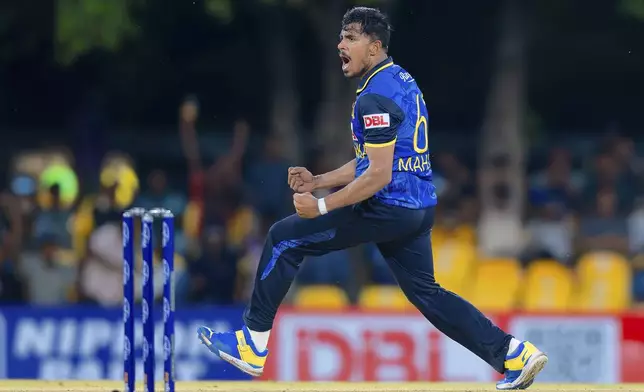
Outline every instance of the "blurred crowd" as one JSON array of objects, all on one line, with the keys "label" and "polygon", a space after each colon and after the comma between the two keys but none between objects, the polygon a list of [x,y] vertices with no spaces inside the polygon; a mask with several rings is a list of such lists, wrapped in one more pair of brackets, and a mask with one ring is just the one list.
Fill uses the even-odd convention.
[{"label": "blurred crowd", "polygon": [[[212,163],[201,159],[197,129],[198,107],[189,100],[181,107],[177,146],[181,145],[186,162],[185,182],[171,185],[161,160],[159,168],[142,174],[137,168],[136,157],[114,151],[104,156],[100,171],[93,176],[101,182],[94,190],[78,174],[73,157],[65,147],[19,152],[10,166],[7,187],[1,194],[0,247],[0,302],[9,303],[59,304],[68,302],[120,306],[122,294],[121,212],[131,206],[170,209],[175,215],[175,235],[176,295],[178,304],[234,304],[248,301],[265,234],[272,223],[292,212],[292,197],[285,180],[289,161],[285,159],[279,137],[265,139],[263,152],[250,163],[244,158],[251,129],[243,120],[234,124],[232,145]],[[489,259],[514,259],[525,269],[538,260],[551,260],[571,270],[587,252],[606,252],[627,259],[633,304],[644,300],[644,202],[642,197],[644,163],[638,158],[633,140],[612,135],[601,143],[593,156],[576,157],[564,147],[552,148],[546,162],[529,168],[520,203],[509,184],[499,183],[489,187],[494,170],[502,170],[508,163],[502,155],[495,158],[485,174],[456,154],[437,151],[433,156],[434,176],[440,198],[433,236],[437,277],[448,279],[451,263],[466,258],[482,263]],[[305,261],[296,286],[329,285],[339,287],[355,302],[363,286],[396,284],[375,247],[368,245]],[[309,158],[308,166],[315,174],[331,169],[320,155]],[[157,292],[161,296],[161,268],[155,268]],[[459,284],[467,283],[467,273]]]}]

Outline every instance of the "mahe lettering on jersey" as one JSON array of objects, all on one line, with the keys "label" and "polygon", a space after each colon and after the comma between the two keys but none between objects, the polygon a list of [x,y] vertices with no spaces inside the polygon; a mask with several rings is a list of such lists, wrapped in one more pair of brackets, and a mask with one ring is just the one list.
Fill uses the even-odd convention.
[{"label": "mahe lettering on jersey", "polygon": [[405,158],[399,158],[397,170],[403,172],[401,171],[412,172],[421,172],[429,170],[431,168],[430,159],[429,153],[424,153]]}]

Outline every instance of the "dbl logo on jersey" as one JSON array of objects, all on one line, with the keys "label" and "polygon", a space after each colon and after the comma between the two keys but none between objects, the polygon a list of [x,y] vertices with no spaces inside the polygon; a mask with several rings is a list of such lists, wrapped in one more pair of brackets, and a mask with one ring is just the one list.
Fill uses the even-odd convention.
[{"label": "dbl logo on jersey", "polygon": [[363,116],[364,126],[365,129],[385,128],[390,126],[390,118],[388,113],[380,113],[378,114],[372,114]]}]

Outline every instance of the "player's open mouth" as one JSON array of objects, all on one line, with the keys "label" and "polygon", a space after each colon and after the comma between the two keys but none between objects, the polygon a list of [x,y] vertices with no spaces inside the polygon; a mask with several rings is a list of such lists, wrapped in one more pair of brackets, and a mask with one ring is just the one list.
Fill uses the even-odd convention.
[{"label": "player's open mouth", "polygon": [[340,53],[340,57],[342,62],[342,70],[345,71],[349,66],[351,60],[350,59],[347,55],[341,54]]}]

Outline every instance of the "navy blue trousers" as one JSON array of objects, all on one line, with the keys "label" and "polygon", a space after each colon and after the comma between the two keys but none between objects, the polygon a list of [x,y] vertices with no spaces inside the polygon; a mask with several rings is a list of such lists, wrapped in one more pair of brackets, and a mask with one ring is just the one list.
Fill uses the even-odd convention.
[{"label": "navy blue trousers", "polygon": [[316,256],[370,242],[376,243],[405,295],[436,328],[477,355],[499,372],[503,373],[505,356],[512,336],[501,330],[471,304],[457,295],[441,287],[435,280],[430,235],[434,219],[434,208],[415,210],[381,204],[373,198],[356,205],[336,210],[315,219],[305,219],[292,215],[274,224],[269,231],[258,268],[253,295],[244,315],[245,325],[253,331],[266,331],[271,329],[278,308],[288,291],[305,256]]}]

